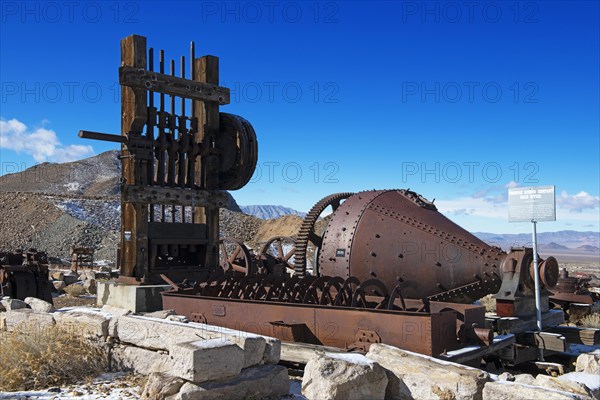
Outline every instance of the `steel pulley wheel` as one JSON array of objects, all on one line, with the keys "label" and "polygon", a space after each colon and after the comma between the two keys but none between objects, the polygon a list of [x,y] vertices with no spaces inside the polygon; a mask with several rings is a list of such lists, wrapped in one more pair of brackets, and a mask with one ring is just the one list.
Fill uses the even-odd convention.
[{"label": "steel pulley wheel", "polygon": [[240,241],[233,238],[227,237],[219,240],[219,248],[220,266],[225,271],[233,270],[244,274],[247,276],[251,276],[256,274],[256,269],[251,255],[247,247]]},{"label": "steel pulley wheel", "polygon": [[225,113],[219,113],[219,133],[215,139],[215,145],[219,154],[219,188],[222,190],[234,190],[239,189],[249,182],[252,176],[256,166],[258,155],[258,145],[255,131],[250,123],[242,117],[236,115]]},{"label": "steel pulley wheel", "polygon": [[324,211],[330,206],[334,213],[340,205],[342,201],[353,195],[353,193],[347,192],[330,195],[324,198],[314,205],[307,214],[303,221],[296,240],[294,266],[295,274],[301,276],[306,275],[307,265],[307,260],[311,251],[314,252],[314,257],[313,274],[318,275],[317,255],[322,243],[322,232],[319,233],[315,232],[315,225]]},{"label": "steel pulley wheel", "polygon": [[275,258],[278,263],[285,264],[286,268],[290,270],[294,270],[293,261],[292,259],[295,254],[295,245],[296,241],[294,238],[285,236],[275,236],[265,243],[261,250],[261,254],[269,255]]}]

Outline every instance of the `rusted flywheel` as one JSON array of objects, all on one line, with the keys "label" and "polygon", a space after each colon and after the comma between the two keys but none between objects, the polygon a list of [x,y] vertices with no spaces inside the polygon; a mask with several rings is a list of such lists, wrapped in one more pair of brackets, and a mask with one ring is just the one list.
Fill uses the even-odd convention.
[{"label": "rusted flywheel", "polygon": [[258,155],[258,145],[255,132],[251,124],[245,119],[236,115],[225,113],[220,113],[219,129],[220,133],[216,136],[215,145],[219,153],[219,163],[220,167],[219,176],[219,188],[222,190],[234,190],[239,189],[248,183],[254,172],[256,166]]},{"label": "rusted flywheel", "polygon": [[293,263],[292,259],[295,253],[295,245],[296,241],[294,238],[286,236],[277,236],[270,239],[263,246],[261,250],[261,254],[270,255],[275,259],[277,263],[285,264],[286,268],[289,270],[294,271]]},{"label": "rusted flywheel", "polygon": [[[306,276],[307,259],[307,255],[309,244],[315,247],[315,255],[322,243],[322,234],[314,232],[315,224],[321,215],[330,205],[333,209],[334,213],[340,205],[342,201],[354,194],[349,192],[345,192],[330,195],[322,199],[314,205],[305,217],[300,228],[296,241],[294,267],[296,276]],[[314,274],[318,276],[318,267],[314,264]]]},{"label": "rusted flywheel", "polygon": [[252,257],[247,247],[241,241],[227,236],[219,241],[220,257],[220,266],[225,271],[236,271],[246,275],[247,276],[255,275],[256,273],[255,265]]}]

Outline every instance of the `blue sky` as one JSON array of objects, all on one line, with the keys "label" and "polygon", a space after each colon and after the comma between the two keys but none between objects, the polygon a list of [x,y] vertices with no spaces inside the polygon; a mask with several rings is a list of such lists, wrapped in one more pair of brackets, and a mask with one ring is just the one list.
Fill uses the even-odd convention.
[{"label": "blue sky", "polygon": [[189,40],[196,41],[196,55],[212,54],[220,57],[221,84],[232,89],[232,102],[220,110],[242,115],[254,125],[259,139],[259,166],[250,184],[233,194],[239,204],[279,204],[306,211],[322,197],[333,192],[408,187],[435,201],[441,212],[471,231],[529,232],[528,223],[508,224],[506,194],[508,186],[557,185],[557,221],[540,224],[539,231],[600,230],[599,6],[597,1],[359,2],[297,2],[293,1],[237,2],[7,2],[1,2],[0,55],[1,175],[46,161],[56,162],[76,159],[116,148],[111,144],[78,139],[78,129],[119,133],[120,127],[118,89],[119,39],[134,33],[146,36],[150,47],[165,49],[167,59],[188,55]]}]

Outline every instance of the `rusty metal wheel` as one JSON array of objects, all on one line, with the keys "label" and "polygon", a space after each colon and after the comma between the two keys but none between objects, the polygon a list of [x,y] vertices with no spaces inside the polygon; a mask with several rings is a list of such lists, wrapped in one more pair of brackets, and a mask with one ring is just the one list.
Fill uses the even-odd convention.
[{"label": "rusty metal wheel", "polygon": [[261,250],[261,254],[269,255],[273,257],[277,262],[285,265],[287,269],[293,272],[294,268],[293,264],[294,260],[296,239],[286,236],[277,236],[270,239],[264,245]]},{"label": "rusty metal wheel", "polygon": [[247,276],[251,276],[256,274],[256,269],[251,255],[247,247],[240,241],[233,238],[227,237],[219,240],[220,258],[220,265],[224,271],[233,270],[244,274]]}]

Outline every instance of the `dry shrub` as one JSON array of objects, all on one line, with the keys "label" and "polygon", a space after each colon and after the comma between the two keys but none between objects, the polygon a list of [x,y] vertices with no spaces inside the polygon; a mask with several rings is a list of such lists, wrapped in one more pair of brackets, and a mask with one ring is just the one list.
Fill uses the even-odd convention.
[{"label": "dry shrub", "polygon": [[85,293],[85,289],[84,289],[83,285],[80,285],[74,284],[72,285],[67,286],[63,289],[69,296],[73,297],[77,297]]},{"label": "dry shrub", "polygon": [[583,327],[592,328],[600,328],[600,313],[593,313],[595,314],[590,314],[585,316],[579,320],[579,324]]},{"label": "dry shrub", "polygon": [[40,330],[37,326],[20,326],[19,330],[28,334],[3,333],[0,342],[0,391],[35,390],[74,383],[88,377],[95,376],[107,370],[108,364],[106,350],[101,348],[98,344],[56,326]]},{"label": "dry shrub", "polygon": [[480,299],[480,301],[481,305],[485,306],[486,312],[491,313],[495,313],[496,311],[496,299],[490,294],[491,295],[487,295]]}]

